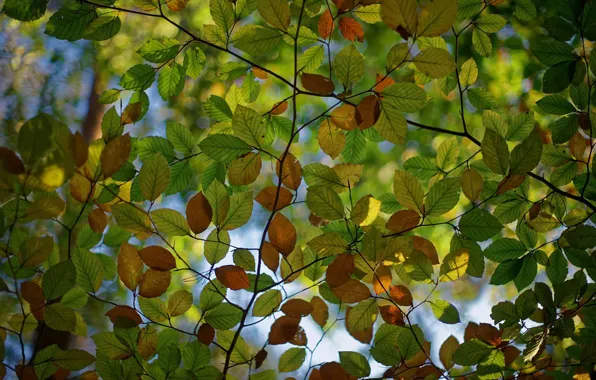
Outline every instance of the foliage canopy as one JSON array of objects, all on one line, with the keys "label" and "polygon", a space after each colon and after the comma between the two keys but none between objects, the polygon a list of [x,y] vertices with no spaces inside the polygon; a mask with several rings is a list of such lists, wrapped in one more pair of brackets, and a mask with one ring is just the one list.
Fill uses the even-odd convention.
[{"label": "foliage canopy", "polygon": [[[0,289],[3,309],[0,313],[0,377],[108,379],[266,379],[447,378],[589,378],[596,363],[596,167],[594,163],[596,107],[596,2],[581,0],[332,0],[209,0],[65,0],[54,10],[46,0],[3,0],[4,23],[27,33],[43,28],[45,42],[89,40],[97,53],[128,37],[133,53],[98,102],[111,106],[101,117],[101,138],[88,142],[64,115],[41,111],[26,120],[12,120],[0,152]],[[499,292],[490,302],[490,320],[478,321],[473,313],[461,312],[485,289]],[[359,349],[321,353],[319,345],[343,330]],[[155,122],[156,109],[175,110],[148,135],[141,127]],[[437,341],[436,330],[457,328]]]}]

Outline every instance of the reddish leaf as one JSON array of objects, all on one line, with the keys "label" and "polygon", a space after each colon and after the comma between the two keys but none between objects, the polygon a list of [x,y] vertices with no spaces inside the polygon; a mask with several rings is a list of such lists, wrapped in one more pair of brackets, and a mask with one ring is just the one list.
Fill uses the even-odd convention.
[{"label": "reddish leaf", "polygon": [[19,157],[11,150],[4,147],[0,147],[0,167],[3,167],[8,173],[12,174],[17,175],[21,174],[25,172],[25,168],[23,163]]},{"label": "reddish leaf", "polygon": [[197,337],[200,342],[208,346],[212,343],[215,336],[215,331],[213,327],[209,324],[207,323],[203,323],[200,327],[197,333]]},{"label": "reddish leaf", "polygon": [[385,322],[389,324],[403,326],[404,324],[404,319],[403,314],[397,306],[393,305],[386,305],[379,308],[381,316]]},{"label": "reddish leaf", "polygon": [[432,242],[422,237],[416,236],[412,236],[413,245],[414,249],[423,252],[431,261],[433,265],[439,264],[439,260],[437,252]]},{"label": "reddish leaf", "polygon": [[409,306],[413,305],[413,299],[412,295],[410,291],[406,286],[402,285],[398,285],[394,286],[393,285],[389,287],[389,293],[392,300],[396,303],[401,306]]},{"label": "reddish leaf", "polygon": [[108,311],[105,315],[109,317],[114,326],[122,328],[130,328],[135,327],[141,324],[142,320],[136,310],[128,306],[120,306],[115,306],[115,307]]},{"label": "reddish leaf", "polygon": [[364,39],[364,31],[361,25],[354,19],[350,17],[345,17],[340,19],[339,24],[339,28],[342,34],[347,40],[352,41],[357,40],[362,43]]},{"label": "reddish leaf", "polygon": [[234,265],[227,265],[215,269],[215,273],[218,280],[226,287],[232,290],[248,289],[250,285],[247,274],[244,269]]}]

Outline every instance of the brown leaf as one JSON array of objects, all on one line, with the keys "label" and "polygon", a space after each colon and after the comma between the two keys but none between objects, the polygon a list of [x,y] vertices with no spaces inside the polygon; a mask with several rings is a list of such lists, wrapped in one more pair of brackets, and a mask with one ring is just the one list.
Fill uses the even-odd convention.
[{"label": "brown leaf", "polygon": [[452,358],[453,354],[459,346],[459,341],[451,334],[443,343],[440,348],[439,353],[439,357],[441,361],[445,368],[445,369],[450,370],[454,365]]},{"label": "brown leaf", "polygon": [[114,326],[121,328],[132,328],[137,326],[141,324],[142,320],[138,313],[132,307],[126,306],[122,306],[118,305],[108,311],[105,315],[109,317]]},{"label": "brown leaf", "polygon": [[[37,380],[38,378],[35,372],[35,371],[34,367],[30,365],[25,365],[19,364],[15,367],[15,371],[19,380]],[[55,378],[55,373],[54,376]]]},{"label": "brown leaf", "polygon": [[143,262],[136,248],[125,241],[120,248],[120,251],[118,255],[117,269],[120,279],[129,290],[134,291],[141,280],[143,272]]},{"label": "brown leaf", "polygon": [[410,291],[406,286],[402,285],[389,286],[389,294],[392,300],[396,303],[401,306],[413,306],[413,299],[412,295]]},{"label": "brown leaf", "polygon": [[263,262],[271,271],[276,272],[279,266],[279,253],[273,246],[270,242],[264,241],[261,251],[261,258]]},{"label": "brown leaf", "polygon": [[335,362],[327,362],[320,367],[320,371],[322,379],[331,380],[349,380],[349,375],[339,363]]},{"label": "brown leaf", "polygon": [[288,106],[288,105],[287,101],[282,101],[274,104],[270,112],[271,115],[279,115],[283,113],[287,110]]},{"label": "brown leaf", "polygon": [[79,202],[84,203],[93,198],[95,192],[95,188],[87,178],[80,173],[76,172],[70,181],[70,192],[73,198]]},{"label": "brown leaf", "polygon": [[313,368],[311,373],[309,377],[309,380],[323,380],[323,378],[322,378],[319,370],[315,368]]},{"label": "brown leaf", "polygon": [[268,355],[268,353],[265,349],[261,349],[255,356],[255,369],[259,369],[263,363],[266,359]]},{"label": "brown leaf", "polygon": [[387,228],[394,232],[399,233],[410,230],[417,226],[420,221],[420,217],[417,212],[410,210],[399,210],[391,216],[386,225],[386,229]]},{"label": "brown leaf", "polygon": [[376,84],[374,88],[374,90],[378,93],[382,92],[385,88],[395,83],[395,81],[387,75],[383,75],[377,74],[376,79]]},{"label": "brown leaf", "polygon": [[275,321],[272,325],[269,334],[269,344],[274,345],[284,344],[290,342],[294,337],[298,331],[300,319],[287,316],[282,316]]},{"label": "brown leaf", "polygon": [[121,119],[121,123],[123,126],[125,125],[134,123],[139,120],[142,112],[142,102],[135,102],[137,103],[128,104],[122,113]]},{"label": "brown leaf", "polygon": [[359,129],[364,130],[369,128],[373,126],[377,121],[379,117],[380,113],[380,105],[378,99],[375,95],[369,95],[363,99],[358,105],[356,109],[356,121],[358,124]]},{"label": "brown leaf", "polygon": [[313,310],[313,306],[309,302],[302,299],[292,299],[282,304],[281,311],[290,317],[299,318],[309,315]]},{"label": "brown leaf", "polygon": [[151,269],[148,269],[143,275],[140,281],[139,286],[139,295],[146,298],[153,298],[158,297],[165,293],[170,284],[171,278],[171,271],[163,271]]},{"label": "brown leaf", "polygon": [[313,296],[311,300],[311,304],[313,308],[311,315],[314,321],[322,328],[324,327],[327,322],[329,315],[329,311],[328,306],[321,298],[317,296]]},{"label": "brown leaf", "polygon": [[21,283],[21,294],[24,300],[30,304],[30,309],[34,316],[38,321],[43,321],[45,308],[45,297],[42,289],[38,284],[31,281]]},{"label": "brown leaf", "polygon": [[375,274],[373,277],[373,288],[376,294],[381,294],[386,292],[384,291],[389,290],[392,281],[392,276],[390,268],[384,265],[379,265],[375,270]]},{"label": "brown leaf", "polygon": [[0,167],[3,167],[8,173],[12,174],[17,175],[21,174],[25,172],[25,168],[23,163],[19,157],[11,150],[4,147],[0,147]]},{"label": "brown leaf", "polygon": [[140,330],[139,335],[137,342],[137,349],[141,356],[146,360],[152,357],[155,353],[157,348],[158,342],[158,334],[155,328],[148,325],[148,326]]},{"label": "brown leaf", "polygon": [[405,324],[403,314],[397,306],[393,305],[386,305],[379,308],[381,316],[385,322],[389,324],[402,326]]},{"label": "brown leaf", "polygon": [[250,285],[247,274],[244,269],[234,265],[227,265],[215,269],[215,273],[218,280],[226,287],[232,290],[248,289]]},{"label": "brown leaf", "polygon": [[294,249],[296,244],[297,236],[295,228],[291,222],[284,216],[278,213],[273,218],[268,231],[268,234],[270,241],[274,248],[285,256],[288,256]]},{"label": "brown leaf", "polygon": [[190,228],[196,235],[206,230],[210,224],[212,219],[212,209],[207,199],[201,191],[192,197],[187,204],[186,211],[187,220]]},{"label": "brown leaf", "polygon": [[340,31],[344,38],[350,41],[358,40],[359,42],[363,42],[364,38],[364,31],[361,25],[354,19],[350,17],[342,17],[339,22],[339,27]]},{"label": "brown leaf", "polygon": [[307,336],[305,330],[300,326],[298,326],[298,330],[294,337],[291,339],[289,343],[293,345],[300,346],[306,346],[307,344]]},{"label": "brown leaf", "polygon": [[330,114],[330,118],[334,125],[341,129],[346,130],[352,130],[358,127],[356,119],[356,107],[349,104],[344,104],[339,107],[335,108]]},{"label": "brown leaf", "polygon": [[506,177],[499,183],[498,188],[497,194],[501,195],[510,190],[512,190],[520,186],[526,179],[526,175],[518,174],[511,174]]},{"label": "brown leaf", "polygon": [[345,254],[341,254],[336,257],[326,269],[326,280],[330,287],[335,287],[339,286],[343,284],[350,279],[351,274],[353,274],[355,269],[354,259],[354,255]]},{"label": "brown leaf", "polygon": [[501,349],[505,357],[505,365],[508,366],[521,354],[520,350],[513,346],[506,346]]},{"label": "brown leaf", "polygon": [[182,11],[186,6],[189,0],[166,0],[166,4],[171,11],[176,12]]},{"label": "brown leaf", "polygon": [[213,342],[215,335],[215,331],[213,327],[209,324],[207,323],[203,323],[200,327],[197,333],[197,337],[200,342],[208,346],[209,345]]},{"label": "brown leaf", "polygon": [[369,289],[366,285],[359,281],[354,279],[349,279],[340,286],[331,288],[332,292],[343,302],[348,303],[354,303],[366,300],[366,299],[370,298],[371,294]]},{"label": "brown leaf", "polygon": [[107,179],[118,171],[127,161],[130,155],[131,147],[131,139],[129,133],[119,136],[107,143],[102,152],[101,157],[102,172]]},{"label": "brown leaf", "polygon": [[278,186],[268,186],[259,192],[255,198],[256,201],[269,211],[273,211],[273,206],[276,200],[277,195],[277,199],[276,211],[281,209],[287,206],[292,203],[293,198],[293,194],[287,189],[283,187],[279,187],[279,196],[277,194]]},{"label": "brown leaf", "polygon": [[323,95],[327,95],[332,94],[335,89],[335,86],[332,80],[324,76],[318,74],[314,74],[302,73],[301,78],[302,86],[308,91],[318,94]]},{"label": "brown leaf", "polygon": [[422,237],[418,236],[412,236],[413,248],[424,253],[431,261],[433,265],[439,264],[439,260],[437,251],[432,242]]},{"label": "brown leaf", "polygon": [[176,261],[173,255],[169,251],[162,247],[158,246],[149,246],[140,250],[139,254],[144,263],[151,268],[155,270],[168,271],[176,267]]},{"label": "brown leaf", "polygon": [[285,157],[283,161],[283,167],[281,167],[280,161],[277,161],[276,166],[276,172],[278,176],[282,179],[282,184],[292,190],[297,190],[301,183],[302,177],[302,171],[301,164],[295,156],[288,152]]},{"label": "brown leaf", "polygon": [[76,167],[80,167],[84,166],[88,159],[88,154],[89,146],[82,135],[78,132],[72,135],[71,144],[71,150]]},{"label": "brown leaf", "polygon": [[106,227],[108,222],[108,218],[104,211],[100,208],[96,208],[89,214],[88,218],[88,222],[92,230],[97,233],[102,233]]},{"label": "brown leaf", "polygon": [[327,39],[332,32],[334,28],[334,23],[333,18],[329,9],[328,9],[320,15],[318,22],[318,31],[321,38]]},{"label": "brown leaf", "polygon": [[467,168],[462,174],[460,180],[461,187],[464,194],[470,201],[474,202],[478,200],[481,194],[483,187],[483,178],[477,170],[473,168]]}]

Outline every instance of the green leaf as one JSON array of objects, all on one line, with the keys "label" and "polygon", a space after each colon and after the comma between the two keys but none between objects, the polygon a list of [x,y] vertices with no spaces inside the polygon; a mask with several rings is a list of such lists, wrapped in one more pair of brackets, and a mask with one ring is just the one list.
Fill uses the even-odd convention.
[{"label": "green leaf", "polygon": [[574,51],[573,47],[565,42],[558,41],[553,39],[543,39],[535,44],[531,49],[538,60],[543,64],[550,67],[560,63],[575,60],[577,56]]},{"label": "green leaf", "polygon": [[473,106],[478,109],[492,109],[497,108],[496,102],[491,92],[484,88],[480,88],[477,87],[468,89],[467,93],[468,95],[468,99]]},{"label": "green leaf", "polygon": [[186,155],[192,154],[194,149],[196,145],[196,141],[192,133],[188,128],[181,124],[172,122],[166,124],[166,134],[167,138],[172,144],[175,149],[180,152]]},{"label": "green leaf", "polygon": [[185,346],[182,350],[182,359],[185,368],[197,374],[200,369],[205,367],[209,365],[211,354],[209,347],[196,340],[191,343]]},{"label": "green leaf", "polygon": [[422,181],[428,181],[434,176],[439,173],[439,169],[433,160],[425,157],[420,156],[412,157],[405,161],[403,165],[405,169],[413,174]]},{"label": "green leaf", "polygon": [[485,343],[478,339],[474,338],[461,344],[455,351],[452,356],[452,360],[457,364],[465,366],[469,366],[478,364],[484,360],[495,348]]},{"label": "green leaf", "polygon": [[6,0],[1,12],[12,18],[21,21],[33,21],[42,17],[45,13],[48,1],[49,0]]},{"label": "green leaf", "polygon": [[162,154],[156,154],[145,161],[138,176],[141,192],[145,200],[155,201],[166,189],[169,183],[171,173],[170,168],[166,159]]},{"label": "green leaf", "polygon": [[429,302],[433,313],[438,320],[446,324],[455,324],[460,322],[459,312],[455,306],[448,302],[443,300],[437,300]]},{"label": "green leaf", "polygon": [[374,127],[381,136],[386,140],[397,145],[404,142],[407,129],[407,123],[403,114],[394,106],[390,102],[381,101],[381,109],[379,117]]},{"label": "green leaf", "polygon": [[378,311],[377,303],[375,299],[370,299],[361,302],[351,309],[347,320],[346,325],[347,329],[351,332],[362,332],[371,329],[377,317]]},{"label": "green leaf", "polygon": [[179,95],[182,90],[183,90],[185,81],[185,72],[182,66],[174,62],[171,66],[169,65],[160,70],[158,80],[158,91],[161,97],[164,101],[168,101],[172,97]]},{"label": "green leaf", "polygon": [[187,75],[194,79],[198,78],[201,74],[206,64],[206,57],[203,51],[197,46],[194,46],[186,50],[184,58],[183,65],[185,71]]},{"label": "green leaf", "polygon": [[298,70],[307,73],[312,73],[316,72],[323,62],[325,55],[325,49],[323,45],[317,45],[309,48],[304,51],[298,58]]},{"label": "green leaf", "polygon": [[345,162],[350,163],[361,163],[363,160],[366,152],[366,148],[367,142],[364,133],[360,129],[356,128],[349,131],[346,135],[346,139],[344,148],[342,151],[342,156]]},{"label": "green leaf", "polygon": [[487,211],[479,208],[475,208],[471,211],[466,213],[459,221],[459,229],[464,236],[476,241],[485,241],[497,234],[503,227],[496,218]]},{"label": "green leaf", "polygon": [[515,279],[515,278],[520,272],[522,267],[523,261],[522,259],[515,259],[501,262],[497,267],[492,277],[491,276],[490,284],[495,285],[502,285],[506,284]]},{"label": "green leaf", "polygon": [[534,255],[529,255],[523,256],[522,261],[522,265],[520,270],[514,280],[514,283],[518,291],[518,292],[522,290],[531,284],[535,280],[537,273],[537,261]]},{"label": "green leaf", "polygon": [[434,273],[431,260],[423,253],[419,251],[414,250],[409,256],[404,263],[406,273],[412,280],[422,282],[428,282],[431,280]]},{"label": "green leaf", "polygon": [[435,47],[431,47],[426,49],[425,49],[413,58],[413,63],[419,71],[431,78],[441,78],[445,77],[455,70],[456,66],[453,59],[447,50]]},{"label": "green leaf", "polygon": [[554,169],[551,175],[550,180],[553,185],[557,186],[561,186],[566,185],[572,181],[575,177],[578,171],[578,164],[574,161],[564,164]]},{"label": "green leaf", "polygon": [[437,165],[441,170],[445,171],[456,165],[459,154],[459,145],[457,139],[453,137],[443,141],[439,147],[437,153]]},{"label": "green leaf", "polygon": [[46,300],[52,300],[62,296],[74,286],[76,282],[76,269],[72,260],[67,260],[50,267],[43,277],[42,287]]},{"label": "green leaf", "polygon": [[478,18],[478,19],[475,23],[476,26],[482,30],[487,33],[495,33],[502,29],[506,25],[507,21],[502,16],[494,14],[485,14]]},{"label": "green leaf", "polygon": [[112,207],[112,213],[116,220],[118,226],[127,231],[132,232],[151,232],[151,226],[149,216],[131,204],[119,204]]},{"label": "green leaf", "polygon": [[551,253],[546,268],[546,272],[549,279],[553,285],[563,283],[567,277],[568,271],[568,264],[567,260],[561,251],[562,250],[557,249]]},{"label": "green leaf", "polygon": [[259,82],[255,78],[254,74],[251,70],[245,77],[241,88],[244,99],[248,102],[251,103],[257,100],[260,90],[260,86]]},{"label": "green leaf", "polygon": [[507,140],[512,141],[521,141],[530,136],[531,133],[534,129],[535,121],[533,112],[530,112],[517,115],[512,118],[507,133]]},{"label": "green leaf", "polygon": [[361,354],[356,352],[344,351],[339,351],[340,362],[342,366],[350,375],[358,377],[369,377],[371,370],[368,360]]},{"label": "green leaf", "polygon": [[532,135],[523,141],[512,150],[510,161],[511,173],[523,174],[529,172],[537,166],[541,159],[543,143],[538,135]]},{"label": "green leaf", "polygon": [[516,0],[515,5],[515,10],[514,14],[520,19],[524,21],[528,21],[536,19],[537,13],[536,8],[532,0]]},{"label": "green leaf", "polygon": [[572,248],[579,249],[592,249],[596,244],[596,228],[588,225],[583,225],[567,231],[564,234],[565,239]]},{"label": "green leaf", "polygon": [[118,338],[115,333],[111,332],[102,332],[91,336],[95,344],[98,351],[105,355],[109,358],[113,360],[118,360],[132,356],[130,349],[125,346]]},{"label": "green leaf", "polygon": [[179,366],[182,359],[181,353],[179,348],[176,342],[170,342],[158,350],[158,357],[156,361],[157,365],[167,374],[175,371]]},{"label": "green leaf", "polygon": [[396,170],[394,177],[393,191],[398,202],[405,207],[418,212],[419,214],[423,214],[423,206],[424,192],[420,183],[417,178],[407,171]]},{"label": "green leaf", "polygon": [[420,342],[424,342],[424,337],[422,332],[417,325],[413,325],[411,331],[410,329],[402,330],[399,335],[397,341],[397,347],[402,360],[404,361],[408,360],[412,358],[421,351]]},{"label": "green leaf", "polygon": [[72,259],[76,270],[76,282],[81,288],[87,292],[96,293],[99,289],[102,281],[103,273],[103,267],[98,257],[90,251],[86,249],[77,249],[74,254]]},{"label": "green leaf", "polygon": [[564,97],[560,95],[556,94],[554,95],[549,95],[544,97],[538,101],[536,103],[541,110],[546,113],[556,115],[565,115],[576,111],[575,107]]},{"label": "green leaf", "polygon": [[234,25],[235,17],[233,6],[231,2],[224,0],[210,0],[209,6],[210,12],[214,21],[216,25],[223,29],[225,31],[229,31],[232,27]]},{"label": "green leaf", "polygon": [[249,145],[237,137],[224,134],[215,134],[209,136],[199,143],[199,146],[206,155],[215,160],[222,163],[229,163],[238,157],[252,150]]},{"label": "green leaf", "polygon": [[347,190],[336,172],[326,165],[319,163],[313,163],[307,165],[302,168],[302,174],[306,183],[309,187],[320,186],[325,186],[330,188],[337,192],[341,192],[343,190]]},{"label": "green leaf", "polygon": [[418,86],[412,83],[395,83],[382,90],[383,101],[387,102],[400,111],[405,112],[417,112],[425,106],[427,102],[427,97],[425,91]]},{"label": "green leaf", "polygon": [[96,41],[103,41],[111,38],[119,32],[121,28],[121,19],[117,16],[107,15],[103,15],[96,18],[90,23],[86,27],[82,36],[86,39]]},{"label": "green leaf", "polygon": [[[88,24],[97,17],[94,7],[85,3],[70,3],[61,8],[52,15],[46,25],[45,34],[49,35],[62,40],[75,41],[82,38]],[[41,7],[38,7],[38,10],[30,14],[26,10],[23,15],[34,17],[41,11]],[[38,1],[34,2],[28,1],[33,6],[41,4]]]},{"label": "green leaf", "polygon": [[189,226],[184,216],[178,211],[171,209],[163,208],[151,212],[151,217],[159,232],[164,233],[169,236],[187,236],[191,234]]},{"label": "green leaf", "polygon": [[224,230],[232,230],[241,227],[247,223],[252,215],[253,207],[253,201],[251,192],[234,193],[230,198],[230,206],[225,220],[221,224],[221,228]]},{"label": "green leaf", "polygon": [[262,121],[261,115],[250,108],[238,105],[235,111],[232,121],[232,127],[235,135],[242,139],[248,144],[257,147],[262,146],[265,136],[265,125]]},{"label": "green leaf", "polygon": [[460,178],[446,178],[435,183],[430,189],[425,201],[425,206],[424,208],[426,215],[442,215],[446,213],[456,206],[459,200],[460,194]]},{"label": "green leaf", "polygon": [[232,328],[238,324],[242,318],[242,310],[228,303],[225,302],[205,313],[205,321],[211,325],[214,328],[218,330],[227,330]]},{"label": "green leaf", "polygon": [[279,372],[293,372],[301,367],[306,357],[306,350],[303,348],[294,347],[289,349],[282,354],[279,359],[278,368]]},{"label": "green leaf", "polygon": [[543,85],[542,92],[550,94],[560,92],[566,89],[570,84],[574,77],[576,68],[576,62],[564,62],[547,69],[543,76]]},{"label": "green leaf", "polygon": [[474,27],[472,33],[472,44],[474,48],[481,56],[485,57],[489,57],[492,52],[492,44],[490,36],[486,33],[480,29]]},{"label": "green leaf", "polygon": [[154,68],[148,65],[144,64],[140,64],[132,67],[123,75],[119,83],[119,85],[128,90],[141,91],[146,89],[151,86],[155,79],[155,72]]},{"label": "green leaf", "polygon": [[52,364],[52,360],[57,353],[60,352],[60,348],[55,344],[49,346],[39,350],[35,355],[33,361],[35,373],[38,379],[45,379],[50,377],[57,372],[58,368]]},{"label": "green leaf", "polygon": [[60,368],[69,370],[74,371],[79,371],[95,362],[95,357],[86,351],[78,349],[70,349],[70,350],[58,352],[52,360],[53,364]]},{"label": "green leaf", "polygon": [[521,320],[526,319],[532,315],[536,311],[538,303],[537,302],[536,295],[533,290],[530,289],[520,294],[515,302],[517,314]]},{"label": "green leaf", "polygon": [[502,262],[506,260],[516,259],[522,256],[526,251],[526,247],[519,241],[515,239],[508,238],[505,238],[494,241],[484,252],[484,255],[490,260],[497,262]]},{"label": "green leaf", "polygon": [[177,40],[170,38],[157,39],[153,38],[144,43],[138,51],[139,54],[146,60],[153,63],[161,63],[166,62],[176,57],[180,46]]},{"label": "green leaf", "polygon": [[318,186],[311,187],[308,188],[306,200],[309,210],[319,217],[330,220],[336,220],[344,218],[344,207],[342,202],[337,193],[328,187]]},{"label": "green leaf", "polygon": [[258,317],[264,317],[268,316],[277,310],[282,301],[282,296],[280,291],[276,289],[271,289],[260,295],[256,300],[253,308],[252,315]]},{"label": "green leaf", "polygon": [[336,76],[346,89],[351,89],[355,83],[360,80],[364,73],[364,57],[359,53],[354,45],[351,44],[344,47],[335,57],[333,64],[334,71]]},{"label": "green leaf", "polygon": [[209,263],[213,265],[224,259],[228,252],[229,248],[230,240],[229,233],[225,231],[218,232],[217,230],[213,230],[208,236],[205,245],[204,253],[205,257]]},{"label": "green leaf", "polygon": [[260,14],[267,23],[274,27],[286,31],[290,23],[291,17],[289,4],[284,0],[256,0],[257,8]]},{"label": "green leaf", "polygon": [[261,56],[269,53],[277,48],[282,39],[282,34],[276,29],[262,27],[255,25],[247,25],[238,31],[235,35],[236,39],[234,43],[237,48],[253,56]]},{"label": "green leaf", "polygon": [[76,319],[75,312],[71,309],[61,303],[57,303],[49,305],[45,308],[44,315],[44,320],[48,327],[58,331],[69,331],[74,332],[75,327],[76,323]]}]

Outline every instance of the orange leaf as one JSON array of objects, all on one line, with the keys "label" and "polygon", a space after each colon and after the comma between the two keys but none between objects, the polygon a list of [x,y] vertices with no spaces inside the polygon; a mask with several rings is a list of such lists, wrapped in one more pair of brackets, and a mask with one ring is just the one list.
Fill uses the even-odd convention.
[{"label": "orange leaf", "polygon": [[169,251],[162,247],[158,246],[149,246],[144,248],[139,251],[139,254],[144,263],[151,268],[155,270],[168,271],[176,267],[176,261],[173,255]]},{"label": "orange leaf", "polygon": [[88,152],[89,146],[83,137],[78,131],[73,136],[71,140],[71,150],[76,166],[77,167],[81,167],[87,162],[88,158]]},{"label": "orange leaf", "polygon": [[264,241],[261,251],[261,258],[263,262],[271,271],[276,272],[279,266],[279,253],[273,246],[270,242]]},{"label": "orange leaf", "polygon": [[107,179],[118,171],[127,161],[129,157],[131,149],[131,139],[128,133],[115,138],[106,144],[102,152],[101,157],[102,172]]},{"label": "orange leaf", "polygon": [[375,274],[373,277],[373,288],[376,294],[381,294],[386,292],[384,291],[389,290],[392,281],[392,276],[390,268],[384,265],[379,265],[375,270]]},{"label": "orange leaf", "polygon": [[208,346],[212,343],[215,336],[215,331],[213,327],[209,324],[207,323],[203,323],[200,327],[197,333],[197,337],[200,342]]},{"label": "orange leaf", "polygon": [[282,304],[281,311],[290,317],[299,318],[309,315],[313,310],[313,306],[309,302],[302,299],[292,299]]},{"label": "orange leaf", "polygon": [[126,242],[122,244],[118,257],[117,268],[120,279],[129,290],[134,291],[139,283],[143,273],[143,262],[136,248]]},{"label": "orange leaf", "polygon": [[174,12],[178,12],[184,9],[186,6],[189,0],[166,0],[166,4],[170,10]]},{"label": "orange leaf", "polygon": [[143,275],[140,281],[139,288],[139,295],[146,298],[153,298],[158,297],[165,293],[170,284],[171,278],[171,272],[167,271],[161,271],[152,269],[148,269]]},{"label": "orange leaf", "polygon": [[413,305],[413,299],[412,295],[410,291],[406,286],[401,285],[389,286],[389,294],[392,300],[396,303],[401,306],[409,306]]},{"label": "orange leaf", "polygon": [[294,337],[298,331],[300,319],[287,316],[282,316],[275,321],[272,325],[269,334],[269,344],[274,345],[284,344],[291,341]]},{"label": "orange leaf", "polygon": [[376,79],[376,84],[374,88],[374,90],[378,93],[382,92],[385,88],[395,83],[395,81],[387,75],[388,76],[377,74]]},{"label": "orange leaf", "polygon": [[270,114],[275,115],[279,115],[283,113],[287,110],[288,106],[288,105],[287,101],[282,101],[274,104],[270,112]]},{"label": "orange leaf", "polygon": [[311,300],[311,304],[313,308],[311,315],[317,324],[322,328],[324,327],[327,322],[329,315],[328,306],[321,298],[317,296],[313,296]]},{"label": "orange leaf", "polygon": [[379,308],[381,316],[385,322],[389,324],[403,326],[404,322],[403,314],[397,306],[393,305],[386,305]]},{"label": "orange leaf", "polygon": [[[268,186],[259,192],[255,198],[256,201],[269,211],[273,211],[273,206],[275,202],[278,188],[277,186]],[[279,195],[277,196],[277,200],[276,211],[281,209],[287,206],[292,203],[293,198],[293,194],[287,189],[283,187],[279,187]]]},{"label": "orange leaf", "polygon": [[327,267],[326,272],[326,280],[330,287],[335,287],[339,286],[343,284],[350,279],[351,274],[354,273],[355,268],[354,259],[353,255],[346,254],[342,254],[337,256],[331,264]]},{"label": "orange leaf", "polygon": [[301,81],[304,88],[309,91],[313,92],[317,94],[326,95],[331,94],[335,90],[335,86],[331,79],[321,75],[317,74],[313,74],[303,73],[301,77]]},{"label": "orange leaf", "polygon": [[0,166],[4,168],[8,173],[12,174],[17,175],[21,174],[25,172],[25,168],[23,163],[19,157],[11,150],[4,147],[0,147]]},{"label": "orange leaf", "polygon": [[375,95],[369,95],[362,100],[357,107],[356,112],[356,120],[360,129],[363,130],[367,129],[373,126],[377,121],[379,117],[380,113],[380,105],[378,99]]},{"label": "orange leaf", "polygon": [[247,274],[244,269],[234,265],[227,265],[215,269],[215,273],[218,280],[226,287],[232,290],[248,289],[250,285]]},{"label": "orange leaf", "polygon": [[206,230],[210,224],[212,219],[212,209],[207,199],[201,191],[193,196],[187,204],[186,211],[187,220],[190,228],[196,235]]},{"label": "orange leaf", "polygon": [[253,66],[252,69],[253,74],[254,72],[255,77],[262,80],[266,80],[268,77],[268,73],[260,68]]},{"label": "orange leaf", "polygon": [[109,317],[114,326],[122,328],[130,328],[135,327],[141,324],[142,320],[136,310],[128,306],[122,306],[118,305],[108,311],[105,315]]},{"label": "orange leaf", "polygon": [[371,294],[369,289],[366,285],[359,281],[354,279],[349,279],[340,286],[331,288],[332,292],[343,302],[348,303],[354,303],[366,300],[366,299],[370,298]]},{"label": "orange leaf", "polygon": [[392,231],[398,233],[410,230],[417,226],[420,221],[420,217],[417,212],[410,210],[400,210],[392,215],[388,221],[386,227]]},{"label": "orange leaf", "polygon": [[364,38],[364,31],[361,25],[354,19],[350,17],[345,17],[340,19],[339,24],[339,28],[342,35],[348,40],[353,41],[357,38],[359,42],[363,42]]},{"label": "orange leaf", "polygon": [[277,161],[276,166],[276,172],[282,180],[282,184],[292,190],[297,190],[301,183],[302,177],[302,170],[301,165],[297,158],[292,154],[288,152],[285,157],[283,161],[283,167],[280,171],[281,161]]},{"label": "orange leaf", "polygon": [[339,107],[335,108],[330,114],[330,118],[334,125],[335,125],[339,128],[346,130],[352,130],[358,127],[358,124],[356,120],[356,107],[349,104],[344,104]]},{"label": "orange leaf", "polygon": [[320,36],[325,40],[331,34],[334,28],[334,23],[333,18],[329,9],[328,9],[319,17],[318,24],[318,31]]},{"label": "orange leaf", "polygon": [[108,222],[107,216],[103,210],[99,208],[95,209],[89,214],[88,219],[89,224],[92,230],[97,233],[102,233],[106,227]]},{"label": "orange leaf", "polygon": [[274,248],[280,252],[285,256],[288,256],[295,248],[297,237],[296,230],[292,223],[284,216],[278,213],[272,220],[268,232],[269,239]]}]

